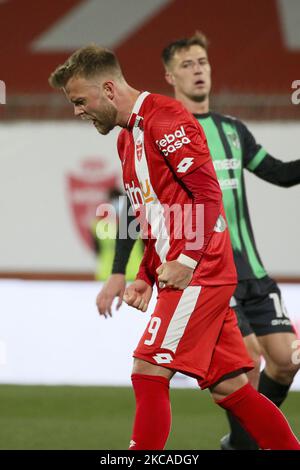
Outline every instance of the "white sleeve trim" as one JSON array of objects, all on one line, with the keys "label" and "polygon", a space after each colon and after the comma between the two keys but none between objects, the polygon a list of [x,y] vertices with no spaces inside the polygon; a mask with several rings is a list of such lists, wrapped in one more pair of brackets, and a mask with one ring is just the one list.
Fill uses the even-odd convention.
[{"label": "white sleeve trim", "polygon": [[198,263],[194,259],[183,254],[180,254],[178,258],[177,259],[178,262],[194,270],[196,267]]}]

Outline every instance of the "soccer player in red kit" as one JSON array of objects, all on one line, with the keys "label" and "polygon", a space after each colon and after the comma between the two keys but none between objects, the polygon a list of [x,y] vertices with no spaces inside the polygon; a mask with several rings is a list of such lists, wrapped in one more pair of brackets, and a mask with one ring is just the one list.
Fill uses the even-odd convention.
[{"label": "soccer player in red kit", "polygon": [[[63,89],[67,97],[74,105],[75,115],[92,121],[99,132],[105,135],[117,125],[123,127],[118,140],[118,149],[123,171],[124,185],[134,210],[141,216],[142,233],[146,244],[145,252],[136,281],[127,288],[124,298],[128,304],[145,311],[151,298],[154,281],[158,287],[157,302],[149,323],[135,351],[132,381],[136,399],[136,413],[130,446],[131,450],[150,449],[163,449],[170,431],[171,415],[169,396],[169,381],[178,370],[197,379],[201,388],[209,388],[216,403],[233,413],[263,449],[300,449],[300,445],[280,410],[249,384],[245,372],[252,368],[252,362],[247,353],[233,312],[229,307],[229,302],[236,285],[236,277],[228,231],[223,209],[221,194],[203,131],[199,124],[180,103],[170,98],[139,91],[127,84],[115,55],[106,49],[95,46],[88,46],[77,51],[51,74],[50,82],[53,87]],[[171,213],[175,207],[175,216]]]}]

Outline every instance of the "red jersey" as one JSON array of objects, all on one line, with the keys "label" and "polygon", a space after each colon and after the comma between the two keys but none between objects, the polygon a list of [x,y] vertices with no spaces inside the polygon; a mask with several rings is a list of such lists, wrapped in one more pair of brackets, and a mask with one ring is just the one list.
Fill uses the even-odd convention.
[{"label": "red jersey", "polygon": [[[122,165],[124,186],[135,212],[143,206],[146,222],[142,224],[142,233],[146,246],[140,278],[144,278],[143,271],[147,270],[148,279],[157,280],[156,270],[163,262],[176,260],[181,253],[186,253],[187,242],[185,229],[191,217],[186,217],[185,208],[193,207],[193,197],[183,182],[183,178],[211,160],[204,132],[197,120],[177,100],[143,91],[136,101],[127,127],[121,131],[118,140],[118,150]],[[221,203],[220,216],[199,263],[196,267],[190,285],[227,285],[236,283],[236,273],[224,210]],[[198,222],[197,230],[201,233],[202,228]],[[196,249],[192,248],[191,259]],[[213,177],[217,183],[215,172]]]}]

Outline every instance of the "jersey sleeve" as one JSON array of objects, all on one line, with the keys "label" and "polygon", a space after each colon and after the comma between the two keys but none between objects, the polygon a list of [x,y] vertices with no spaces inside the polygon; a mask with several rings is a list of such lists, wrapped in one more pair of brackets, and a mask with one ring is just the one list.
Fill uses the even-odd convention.
[{"label": "jersey sleeve", "polygon": [[237,127],[240,137],[243,149],[243,163],[244,167],[248,169],[249,171],[254,172],[257,167],[263,161],[267,154],[267,152],[261,145],[257,143],[254,137],[245,124],[240,121],[237,121]]},{"label": "jersey sleeve", "polygon": [[159,108],[154,114],[151,120],[150,135],[152,139],[152,143],[156,150],[158,150],[165,159],[176,175],[180,179],[184,176],[192,172],[211,159],[207,144],[206,137],[202,128],[195,118],[178,103],[174,102],[173,106]]},{"label": "jersey sleeve", "polygon": [[288,162],[284,162],[271,156],[268,153],[261,163],[255,168],[254,173],[259,177],[264,180],[276,185],[287,188],[295,185],[300,184],[300,159],[293,161]]}]

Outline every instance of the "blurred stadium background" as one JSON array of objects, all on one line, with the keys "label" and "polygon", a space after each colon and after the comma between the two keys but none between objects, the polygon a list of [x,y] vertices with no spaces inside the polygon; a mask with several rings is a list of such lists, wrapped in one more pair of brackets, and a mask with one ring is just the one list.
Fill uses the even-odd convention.
[{"label": "blurred stadium background", "polygon": [[[0,205],[1,227],[0,266],[0,449],[107,449],[126,448],[134,406],[132,393],[129,387],[131,353],[148,318],[124,306],[111,320],[99,319],[94,304],[100,285],[92,280],[96,262],[91,239],[91,225],[98,204],[107,200],[109,188],[120,184],[120,168],[115,146],[118,131],[103,139],[88,125],[73,118],[72,109],[63,96],[50,90],[47,79],[51,71],[75,49],[90,42],[106,45],[116,51],[129,82],[137,88],[170,95],[173,91],[165,84],[160,56],[162,49],[173,40],[193,34],[196,29],[202,30],[210,39],[209,55],[213,70],[212,109],[244,119],[258,140],[273,156],[286,160],[299,159],[300,113],[300,68],[300,0],[211,0],[41,0],[0,0],[0,80],[5,83],[0,96]],[[288,311],[300,332],[300,266],[299,261],[300,219],[299,214],[300,188],[282,189],[263,182],[251,175],[246,175],[251,213],[259,251],[270,274],[280,281]],[[199,392],[188,379],[178,376],[173,385],[174,431],[168,443],[168,449],[218,449],[219,438],[227,431],[224,414],[212,404],[206,392]],[[284,407],[296,433],[300,435],[299,397],[300,377]]]}]

